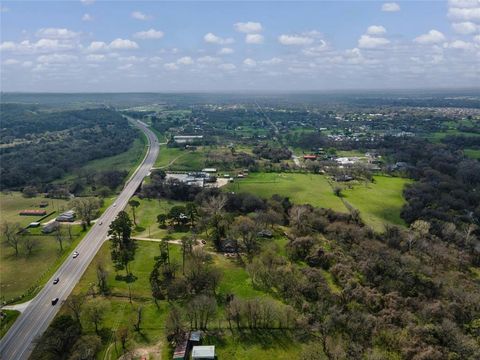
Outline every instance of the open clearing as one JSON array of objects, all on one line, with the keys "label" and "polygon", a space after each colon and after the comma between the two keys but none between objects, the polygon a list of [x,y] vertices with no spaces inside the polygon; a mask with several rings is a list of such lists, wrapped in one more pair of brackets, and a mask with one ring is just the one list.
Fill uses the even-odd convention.
[{"label": "open clearing", "polygon": [[[139,241],[135,259],[131,265],[131,269],[137,280],[128,284],[115,278],[116,273],[111,263],[109,244],[104,244],[82,278],[73,291],[74,294],[86,293],[91,286],[97,282],[96,273],[96,264],[102,263],[109,273],[108,282],[112,294],[107,297],[99,296],[89,297],[88,301],[106,305],[107,312],[100,328],[115,330],[123,326],[130,328],[138,306],[143,306],[143,325],[141,334],[130,332],[132,336],[128,346],[129,350],[144,348],[150,349],[152,355],[161,351],[162,358],[169,359],[172,355],[166,345],[160,350],[151,344],[166,344],[164,329],[166,316],[168,312],[168,302],[160,300],[158,309],[152,300],[149,281],[149,276],[154,264],[154,257],[159,254],[159,246],[158,242]],[[232,336],[227,323],[223,321],[212,320],[210,328],[221,328],[222,335],[221,339],[208,338],[204,343],[212,343],[218,346],[218,357],[224,359],[270,359],[278,357],[280,359],[291,359],[297,357],[301,344],[291,341],[288,336],[280,331],[263,331],[265,335],[254,334],[246,335],[242,337]],[[269,295],[253,288],[251,281],[247,272],[236,260],[228,259],[220,254],[213,254],[213,264],[221,270],[222,276],[217,293],[217,297],[223,297],[227,294],[233,293],[240,298],[265,297]],[[107,359],[117,359],[118,355],[113,344],[113,340],[105,342],[103,349],[98,358],[103,359],[108,348]],[[170,260],[181,264],[181,253],[180,246],[171,244],[170,249]],[[83,326],[87,333],[94,333],[93,325],[84,317]],[[278,348],[276,341],[285,337],[285,347]],[[223,307],[219,306],[219,319],[223,319]],[[129,291],[131,291],[133,302],[129,302]],[[61,311],[66,313],[65,305]]]},{"label": "open clearing", "polygon": [[[294,204],[309,204],[320,207],[331,208],[336,211],[343,212],[347,210],[341,199],[334,195],[331,187],[327,180],[326,176],[309,174],[271,173],[254,173],[225,187],[230,191],[250,192],[264,198],[268,198],[275,194],[289,197]],[[398,225],[405,225],[404,221],[400,217],[400,213],[405,201],[403,197],[404,186],[412,181],[407,179],[382,176],[374,176],[375,182],[366,186],[362,183],[350,183],[351,189],[347,188],[342,192],[345,200],[360,211],[363,220],[377,231],[382,231],[386,222]],[[338,185],[347,187],[343,183]]]},{"label": "open clearing", "polygon": [[345,200],[359,210],[364,221],[378,231],[382,231],[385,222],[397,225],[405,225],[405,222],[400,217],[400,213],[405,201],[403,197],[403,190],[406,184],[413,182],[409,179],[381,176],[375,176],[375,183],[370,183],[366,185],[362,184],[355,185],[352,189],[347,189],[342,192]]},{"label": "open clearing", "polygon": [[230,184],[226,187],[229,191],[248,192],[269,199],[272,195],[277,194],[287,197],[295,204],[310,204],[314,206],[329,208],[338,211],[345,212],[346,209],[340,199],[334,195],[332,190],[325,176],[309,174],[271,173],[251,173],[248,177]]}]

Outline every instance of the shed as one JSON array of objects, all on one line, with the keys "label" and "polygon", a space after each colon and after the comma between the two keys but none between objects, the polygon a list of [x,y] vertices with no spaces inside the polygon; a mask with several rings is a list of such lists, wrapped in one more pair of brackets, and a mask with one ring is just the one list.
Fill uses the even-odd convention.
[{"label": "shed", "polygon": [[190,334],[189,342],[194,342],[199,343],[201,339],[201,332],[199,331],[192,331]]},{"label": "shed", "polygon": [[214,360],[215,358],[215,346],[213,345],[208,345],[206,346],[194,346],[192,350],[192,358],[193,360],[200,359],[209,359]]}]

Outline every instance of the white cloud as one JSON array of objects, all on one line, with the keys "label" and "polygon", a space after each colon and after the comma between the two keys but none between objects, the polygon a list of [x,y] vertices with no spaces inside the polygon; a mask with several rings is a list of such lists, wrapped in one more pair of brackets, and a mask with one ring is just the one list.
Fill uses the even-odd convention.
[{"label": "white cloud", "polygon": [[177,61],[177,64],[186,65],[191,65],[195,62],[194,61],[190,56],[186,56],[181,58],[180,57]]},{"label": "white cloud", "polygon": [[372,35],[382,35],[386,33],[386,31],[385,27],[377,25],[372,25],[367,28],[367,34]]},{"label": "white cloud", "polygon": [[265,65],[275,65],[279,64],[283,62],[283,60],[277,57],[270,58],[272,59],[262,61],[261,63]]},{"label": "white cloud", "polygon": [[69,50],[74,48],[74,45],[69,42],[61,41],[57,39],[40,39],[36,42],[30,42],[29,40],[25,40],[19,43],[17,43],[10,41],[4,42],[0,44],[0,51],[9,51],[23,53],[30,53],[47,52]]},{"label": "white cloud", "polygon": [[124,64],[117,67],[118,70],[128,70],[132,69],[134,65],[130,63],[126,64]]},{"label": "white cloud", "polygon": [[197,61],[198,63],[209,64],[219,63],[220,61],[220,59],[215,57],[209,56],[204,56],[197,59]]},{"label": "white cloud", "polygon": [[11,59],[8,59],[4,61],[3,60],[3,65],[15,65],[19,64],[19,61],[15,59],[9,58]]},{"label": "white cloud", "polygon": [[221,49],[218,52],[219,55],[227,55],[235,53],[233,52],[235,51],[231,48],[225,47]]},{"label": "white cloud", "polygon": [[227,71],[231,71],[236,69],[236,66],[234,64],[230,63],[222,63],[224,64],[220,64],[218,67],[223,70]]},{"label": "white cloud", "polygon": [[235,30],[239,32],[246,33],[257,33],[262,31],[263,29],[262,24],[258,22],[254,22],[248,21],[250,22],[239,22],[235,24],[234,25]]},{"label": "white cloud", "polygon": [[248,44],[262,44],[264,41],[264,36],[259,34],[247,34],[245,38],[245,42]]},{"label": "white cloud", "polygon": [[166,70],[177,70],[178,68],[178,66],[174,63],[167,63],[163,65]]},{"label": "white cloud", "polygon": [[477,2],[477,3],[476,7],[453,7],[449,8],[448,12],[448,16],[453,19],[469,21],[467,20],[470,20],[476,21],[480,20],[480,2]]},{"label": "white cloud", "polygon": [[80,0],[81,3],[85,5],[90,5],[96,2],[94,1],[96,0]]},{"label": "white cloud", "polygon": [[324,40],[320,40],[320,41],[319,45],[314,46],[306,48],[302,50],[303,54],[307,55],[308,56],[317,56],[324,52],[328,47],[326,42]]},{"label": "white cloud", "polygon": [[142,31],[138,32],[133,35],[135,38],[142,39],[159,39],[163,37],[164,35],[165,34],[161,31],[150,28],[152,29],[150,29],[146,31]]},{"label": "white cloud", "polygon": [[480,35],[476,35],[476,37],[475,35],[473,39],[476,43],[480,44]]},{"label": "white cloud", "polygon": [[445,47],[456,49],[467,50],[473,50],[475,49],[475,45],[472,43],[461,40],[456,40],[450,43],[446,44],[445,43]]},{"label": "white cloud", "polygon": [[367,34],[363,35],[362,35],[358,41],[358,47],[361,48],[368,48],[370,49],[384,46],[389,44],[390,42],[388,39],[380,37],[374,37]]},{"label": "white cloud", "polygon": [[255,67],[257,65],[256,61],[250,58],[246,58],[245,60],[244,58],[243,64],[246,66],[251,67]]},{"label": "white cloud", "polygon": [[135,19],[145,21],[145,20],[149,20],[151,18],[150,16],[143,13],[139,11],[135,11],[131,13],[131,17]]},{"label": "white cloud", "polygon": [[445,41],[445,36],[440,32],[434,29],[433,29],[428,32],[429,33],[423,34],[415,38],[414,41],[420,44],[436,44]]},{"label": "white cloud", "polygon": [[453,7],[465,8],[469,8],[476,7],[480,6],[480,1],[478,0],[449,0],[449,5]]},{"label": "white cloud", "polygon": [[204,41],[208,43],[218,44],[221,45],[225,45],[233,43],[235,41],[231,38],[222,38],[210,32],[211,33],[207,33],[204,37]]},{"label": "white cloud", "polygon": [[311,37],[306,36],[302,35],[291,35],[283,34],[278,37],[278,41],[283,45],[309,45],[313,43],[315,40]]},{"label": "white cloud", "polygon": [[36,36],[41,38],[56,39],[73,39],[77,37],[78,37],[79,33],[69,30],[65,28],[41,28],[43,29],[39,29],[36,33]]},{"label": "white cloud", "polygon": [[93,21],[93,17],[90,14],[86,13],[82,16],[82,21],[86,22]]},{"label": "white cloud", "polygon": [[33,62],[31,61],[24,61],[22,64],[23,67],[29,67],[33,66]]},{"label": "white cloud", "polygon": [[5,7],[5,6],[0,4],[0,13],[5,13],[9,11],[9,8]]},{"label": "white cloud", "polygon": [[400,7],[397,3],[393,2],[388,2],[390,3],[386,3],[382,4],[381,10],[385,12],[396,12],[400,11]]},{"label": "white cloud", "polygon": [[128,50],[132,49],[136,49],[138,48],[138,44],[136,42],[126,39],[117,38],[110,43],[108,47],[110,49]]},{"label": "white cloud", "polygon": [[87,48],[87,50],[93,52],[106,50],[108,49],[108,45],[104,42],[98,41],[94,41],[90,43],[90,44]]},{"label": "white cloud", "polygon": [[106,56],[102,54],[91,54],[87,56],[86,55],[86,60],[90,62],[101,62],[106,60]]},{"label": "white cloud", "polygon": [[480,28],[480,26],[479,26],[472,22],[467,21],[467,22],[454,23],[453,22],[452,27],[456,33],[460,34],[465,35],[471,34],[477,32]]},{"label": "white cloud", "polygon": [[59,54],[55,53],[55,54],[42,55],[37,58],[37,62],[42,63],[48,64],[53,63],[68,63],[77,60],[77,56],[66,54]]}]

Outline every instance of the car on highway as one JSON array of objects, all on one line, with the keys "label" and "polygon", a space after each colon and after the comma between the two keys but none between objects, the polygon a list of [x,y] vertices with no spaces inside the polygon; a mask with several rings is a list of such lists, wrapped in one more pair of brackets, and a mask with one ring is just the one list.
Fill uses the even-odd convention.
[{"label": "car on highway", "polygon": [[114,202],[113,207],[116,207],[116,203],[115,204]]},{"label": "car on highway", "polygon": [[59,278],[58,277],[54,279],[53,282],[54,285],[58,283],[59,282]]},{"label": "car on highway", "polygon": [[103,221],[101,221],[100,220],[99,225],[102,225],[103,223]]},{"label": "car on highway", "polygon": [[52,306],[56,305],[59,300],[58,296],[57,298],[52,299],[51,304],[52,302]]},{"label": "car on highway", "polygon": [[73,254],[73,258],[77,258],[79,255],[80,254],[76,251],[74,251]]}]

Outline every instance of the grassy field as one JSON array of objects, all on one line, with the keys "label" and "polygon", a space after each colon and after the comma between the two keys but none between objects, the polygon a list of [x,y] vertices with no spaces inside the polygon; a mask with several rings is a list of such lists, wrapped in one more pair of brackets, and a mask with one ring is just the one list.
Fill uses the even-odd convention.
[{"label": "grassy field", "polygon": [[[166,344],[164,332],[165,320],[169,306],[166,301],[160,301],[158,309],[151,298],[149,276],[154,264],[154,256],[159,255],[159,246],[158,242],[138,241],[138,247],[135,259],[131,265],[132,273],[138,278],[129,285],[133,300],[131,305],[128,300],[129,286],[126,282],[116,280],[110,257],[109,244],[105,244],[100,250],[82,278],[73,291],[74,294],[84,293],[97,281],[95,268],[97,263],[103,263],[109,272],[108,281],[112,294],[108,297],[98,296],[88,299],[88,303],[103,303],[107,310],[105,318],[102,323],[102,328],[109,329],[117,329],[122,326],[126,326],[131,329],[135,310],[139,306],[143,306],[143,319],[142,334],[138,334],[132,331],[128,349],[147,349],[150,354],[161,353],[164,358],[171,358],[170,348]],[[287,354],[282,355],[285,350],[294,358],[301,345],[288,341],[282,352],[272,338],[282,337],[281,333],[261,336],[257,335],[244,338],[235,337],[226,329],[227,325],[225,321],[213,320],[212,327],[222,326],[225,334],[221,341],[208,338],[208,342],[218,346],[219,359],[248,359],[253,357],[261,359],[270,359],[278,356],[282,359],[288,359]],[[241,298],[264,297],[268,295],[253,288],[248,274],[244,268],[234,260],[228,259],[219,254],[213,254],[213,265],[221,269],[222,277],[217,295],[232,293]],[[102,352],[97,358],[115,359],[118,357],[112,341],[107,341]],[[181,265],[181,253],[180,246],[171,243],[170,248],[171,261],[176,261]],[[83,326],[88,333],[94,333],[93,325],[84,317]],[[219,315],[224,310],[220,306]],[[68,311],[63,307],[62,312]]]},{"label": "grassy field", "polygon": [[325,176],[309,174],[265,173],[253,173],[246,178],[229,185],[225,188],[229,191],[248,192],[266,198],[268,198],[275,194],[277,194],[288,197],[296,204],[310,204],[321,207],[331,208],[337,211],[345,212],[346,210],[340,199],[334,195],[332,190]]},{"label": "grassy field", "polygon": [[99,159],[91,161],[78,169],[73,173],[68,174],[61,179],[60,179],[55,182],[61,183],[70,181],[75,178],[75,172],[86,171],[97,171],[122,170],[129,171],[128,177],[130,176],[136,168],[145,155],[147,149],[145,145],[147,140],[143,132],[140,137],[135,139],[129,150],[114,156]]},{"label": "grassy field", "polygon": [[466,156],[472,158],[472,159],[476,159],[480,160],[480,149],[465,149],[464,152]]},{"label": "grassy field", "polygon": [[411,180],[399,178],[380,176],[375,176],[375,183],[371,183],[366,186],[363,184],[358,184],[351,189],[347,189],[342,192],[345,200],[360,211],[362,219],[368,224],[378,231],[383,231],[385,221],[397,225],[405,225],[404,221],[400,218],[401,209],[405,202],[403,195],[403,190],[406,184],[411,183]]},{"label": "grassy field", "polygon": [[167,147],[166,145],[161,145],[159,155],[156,160],[155,167],[159,167],[164,168],[170,170],[182,171],[195,170],[200,170],[205,167],[205,162],[206,158],[202,148],[197,148],[197,151],[183,150],[185,149]]},{"label": "grassy field", "polygon": [[13,310],[2,310],[2,313],[7,316],[6,317],[1,319],[0,322],[0,339],[4,336],[16,319],[20,314],[20,312]]},{"label": "grassy field", "polygon": [[[329,208],[342,212],[348,211],[340,199],[334,195],[326,177],[322,175],[305,174],[269,173],[254,173],[245,178],[227,186],[227,191],[249,192],[267,198],[275,194],[287,196],[296,204],[303,204],[308,203],[314,206]],[[402,196],[404,185],[412,181],[407,179],[377,176],[374,183],[368,184],[353,184],[351,189],[344,189],[343,194],[345,200],[360,211],[363,220],[377,231],[382,231],[386,222],[399,225],[405,225],[400,216],[401,209],[405,201]]]},{"label": "grassy field", "polygon": [[21,243],[20,246],[20,253],[17,258],[13,249],[2,244],[2,250],[0,256],[0,292],[3,300],[7,301],[20,296],[25,295],[24,300],[29,299],[35,292],[53,273],[66,257],[70,255],[70,251],[74,248],[85,234],[82,230],[80,225],[72,225],[72,241],[69,240],[67,234],[63,244],[63,251],[60,251],[58,243],[53,235],[42,235],[38,229],[32,230],[32,234],[23,236],[34,237],[38,242],[38,246],[29,257],[26,255]]},{"label": "grassy field", "polygon": [[[24,198],[20,192],[11,192],[7,193],[0,193],[0,216],[2,222],[6,221],[19,224],[22,226],[26,226],[32,222],[36,221],[42,216],[19,216],[19,211],[26,209],[41,209],[39,206],[40,202],[46,201],[49,205],[45,209],[49,213],[55,211],[55,213],[51,217],[58,215],[58,212],[68,210],[68,200],[60,199],[51,199],[38,196],[33,198]],[[46,218],[44,221],[50,220],[50,218]]]},{"label": "grassy field", "polygon": [[[164,199],[157,200],[153,199],[141,199],[135,196],[134,199],[140,202],[140,206],[135,209],[137,224],[133,234],[138,237],[150,237],[156,239],[161,239],[168,235],[168,230],[159,228],[159,224],[157,222],[157,216],[160,214],[167,214],[172,206],[185,204],[184,203],[176,201]],[[177,232],[170,235],[175,238],[179,238],[182,236],[187,234]],[[130,215],[133,220],[132,210],[130,206],[127,206],[126,210]]]}]

